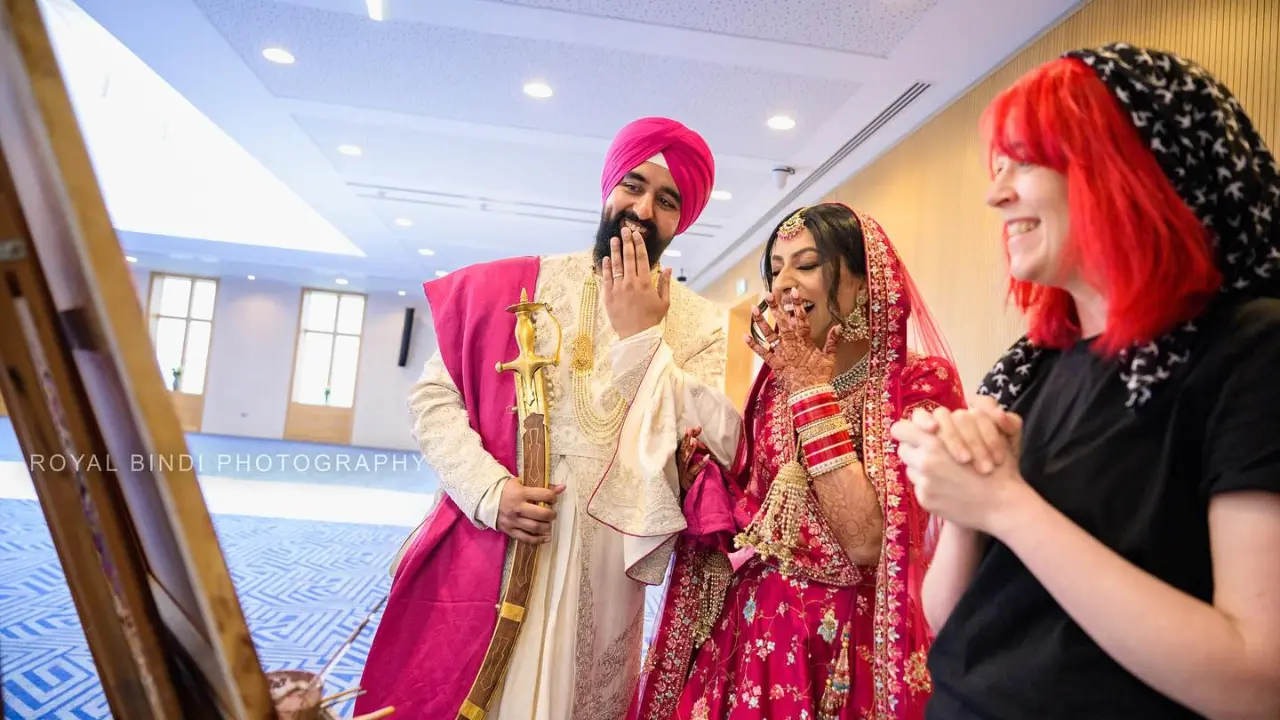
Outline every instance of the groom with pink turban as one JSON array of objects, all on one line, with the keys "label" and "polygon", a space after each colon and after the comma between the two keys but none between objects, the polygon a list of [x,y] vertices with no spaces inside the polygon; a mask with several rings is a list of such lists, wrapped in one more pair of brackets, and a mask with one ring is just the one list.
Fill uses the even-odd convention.
[{"label": "groom with pink turban", "polygon": [[[658,261],[670,242],[697,221],[714,187],[714,159],[699,134],[669,118],[643,118],[623,127],[608,150],[601,180],[603,212],[593,248],[569,255],[520,257],[468,267],[424,284],[439,347],[408,397],[416,437],[444,492],[435,508],[402,549],[386,608],[364,668],[357,714],[393,705],[397,720],[453,720],[458,717],[506,720],[622,719],[639,677],[646,587],[663,583],[676,535],[700,521],[685,509],[675,471],[679,420],[669,415],[679,394],[720,391],[725,365],[724,315],[716,306],[676,283]],[[519,300],[521,288],[549,306],[564,332],[560,366],[547,368],[551,453],[549,489],[524,488],[518,477],[514,374],[495,371],[495,364],[518,356],[513,315],[505,309]],[[539,544],[531,593],[507,670],[487,708],[466,704],[495,628],[502,589],[510,576],[511,538]],[[538,318],[536,352],[551,356],[557,335],[545,316]]]}]

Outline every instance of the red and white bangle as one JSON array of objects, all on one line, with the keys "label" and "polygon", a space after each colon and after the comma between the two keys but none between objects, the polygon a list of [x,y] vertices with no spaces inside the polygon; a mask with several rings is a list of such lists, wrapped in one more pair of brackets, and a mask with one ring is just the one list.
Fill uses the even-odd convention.
[{"label": "red and white bangle", "polygon": [[829,384],[822,384],[794,394],[788,399],[798,437],[802,458],[811,475],[821,475],[854,462],[858,459],[853,445],[850,425],[843,413],[834,390]]},{"label": "red and white bangle", "polygon": [[833,388],[829,385],[819,385],[794,394],[789,399],[789,407],[792,414],[794,427],[800,428],[833,415],[838,415],[841,411],[838,398]]},{"label": "red and white bangle", "polygon": [[815,476],[827,473],[853,463],[857,458],[851,435],[847,429],[836,431],[802,444],[802,450],[805,465],[811,474]]}]

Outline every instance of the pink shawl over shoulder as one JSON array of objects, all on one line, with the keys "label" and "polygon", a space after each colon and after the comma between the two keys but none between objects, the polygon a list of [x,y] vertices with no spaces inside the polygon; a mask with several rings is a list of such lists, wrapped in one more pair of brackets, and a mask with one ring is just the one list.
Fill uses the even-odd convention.
[{"label": "pink shawl over shoulder", "polygon": [[[367,693],[356,701],[357,715],[394,705],[396,720],[435,720],[455,718],[477,674],[496,621],[507,535],[477,528],[445,494],[405,554],[392,585],[391,594],[375,635],[360,685]],[[522,288],[534,295],[540,264],[537,257],[520,257],[470,267],[424,284],[441,356],[486,450],[512,474],[516,474],[516,415],[507,410],[515,404],[514,374],[496,372],[496,362],[513,359],[518,352],[514,335],[515,315],[505,309],[518,302]]]}]

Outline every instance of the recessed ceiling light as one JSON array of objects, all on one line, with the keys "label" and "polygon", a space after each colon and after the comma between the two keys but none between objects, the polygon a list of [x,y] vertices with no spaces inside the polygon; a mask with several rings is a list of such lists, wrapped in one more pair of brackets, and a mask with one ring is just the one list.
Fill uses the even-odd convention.
[{"label": "recessed ceiling light", "polygon": [[729,191],[721,190],[713,190],[711,194],[711,198],[717,200],[721,200],[726,201],[732,199],[732,195]]},{"label": "recessed ceiling light", "polygon": [[435,255],[434,251],[428,248],[420,248],[418,251],[419,254],[423,256],[433,256]]},{"label": "recessed ceiling light", "polygon": [[398,291],[398,293],[399,296],[405,296],[406,294],[406,292],[402,290]]},{"label": "recessed ceiling light", "polygon": [[339,285],[346,285],[348,284],[348,280],[344,278],[336,278],[335,283]]},{"label": "recessed ceiling light", "polygon": [[384,4],[383,0],[366,0],[366,4],[368,15],[372,20],[381,21],[384,19]]},{"label": "recessed ceiling light", "polygon": [[281,48],[275,47],[263,49],[262,53],[263,57],[272,62],[280,64],[289,65],[295,63],[295,57],[287,51]]},{"label": "recessed ceiling light", "polygon": [[256,276],[254,275],[247,275],[247,279],[253,281],[251,280],[256,280]]},{"label": "recessed ceiling light", "polygon": [[127,262],[131,263],[135,263],[137,262],[137,258],[132,256],[126,256],[125,258]]},{"label": "recessed ceiling light", "polygon": [[362,149],[358,146],[346,144],[338,146],[337,151],[345,155],[352,156],[354,157],[362,155]]},{"label": "recessed ceiling light", "polygon": [[394,222],[397,226],[402,227],[410,227],[414,224],[410,219],[404,218],[397,218]]},{"label": "recessed ceiling light", "polygon": [[438,277],[443,277],[447,275],[448,271],[441,270],[437,270],[434,274]]},{"label": "recessed ceiling light", "polygon": [[662,254],[672,257],[682,257],[682,251],[672,249],[668,249]]},{"label": "recessed ceiling light", "polygon": [[541,82],[529,82],[524,85],[523,90],[525,94],[535,98],[544,99],[553,96],[553,90],[548,84]]},{"label": "recessed ceiling light", "polygon": [[796,125],[796,121],[790,117],[785,115],[780,115],[769,118],[767,122],[769,128],[776,130],[788,130],[793,129]]}]

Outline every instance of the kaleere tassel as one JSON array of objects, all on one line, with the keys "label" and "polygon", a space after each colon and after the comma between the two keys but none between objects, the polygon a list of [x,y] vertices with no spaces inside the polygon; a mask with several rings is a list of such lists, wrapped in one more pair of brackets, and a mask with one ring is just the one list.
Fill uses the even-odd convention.
[{"label": "kaleere tassel", "polygon": [[693,624],[693,642],[695,648],[700,647],[710,636],[722,612],[725,598],[733,576],[733,569],[727,555],[718,550],[703,553],[699,559],[695,561],[695,575],[698,579],[698,589],[697,614]]},{"label": "kaleere tassel", "polygon": [[802,513],[810,491],[808,474],[799,460],[792,460],[782,466],[771,484],[760,509],[747,527],[735,537],[735,543],[739,548],[752,547],[761,559],[776,558],[780,563],[780,572],[788,577],[793,569],[794,551],[799,548],[799,531]]},{"label": "kaleere tassel", "polygon": [[777,558],[783,576],[789,576],[794,568],[795,553],[800,547],[800,527],[803,513],[810,500],[810,476],[831,472],[856,461],[848,421],[843,415],[836,393],[830,383],[822,383],[792,394],[788,400],[793,428],[799,439],[795,457],[781,467],[769,487],[760,509],[747,527],[734,538],[738,548],[752,547],[761,559]]},{"label": "kaleere tassel", "polygon": [[826,683],[818,714],[818,720],[837,720],[846,702],[851,686],[851,679],[849,661],[850,623],[845,623],[842,635],[841,649]]}]

